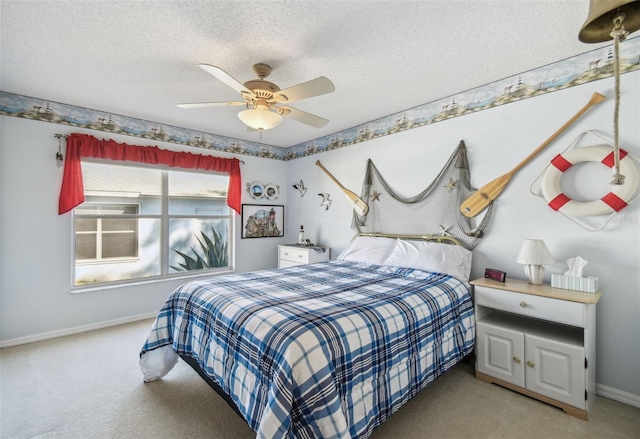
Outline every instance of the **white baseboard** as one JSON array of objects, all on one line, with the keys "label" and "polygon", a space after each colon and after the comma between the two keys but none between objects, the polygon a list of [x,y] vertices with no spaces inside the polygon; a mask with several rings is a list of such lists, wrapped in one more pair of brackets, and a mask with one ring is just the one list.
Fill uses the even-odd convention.
[{"label": "white baseboard", "polygon": [[619,390],[614,388],[596,383],[596,394],[600,396],[604,397],[624,403],[633,406],[640,408],[640,395],[637,395]]},{"label": "white baseboard", "polygon": [[0,342],[0,348],[15,346],[40,341],[66,336],[94,330],[115,326],[147,319],[155,318],[158,312],[151,312],[153,313],[144,314],[106,321],[88,325],[70,328],[43,333],[1,341]]},{"label": "white baseboard", "polygon": [[[94,324],[43,333],[30,336],[16,338],[4,341],[0,341],[0,348],[15,346],[60,337],[76,334],[88,331],[100,329],[143,320],[148,319],[155,318],[158,312],[154,312],[145,314],[107,321]],[[596,383],[596,394],[601,396],[633,406],[640,407],[640,396],[619,390],[611,387]]]}]

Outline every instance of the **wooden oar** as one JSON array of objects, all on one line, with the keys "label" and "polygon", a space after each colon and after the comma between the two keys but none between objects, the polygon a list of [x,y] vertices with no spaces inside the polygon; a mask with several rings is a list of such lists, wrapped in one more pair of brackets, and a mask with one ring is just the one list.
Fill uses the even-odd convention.
[{"label": "wooden oar", "polygon": [[345,188],[318,160],[315,164],[321,168],[340,188],[353,206],[359,216],[363,216],[367,214],[369,209],[367,204],[358,196],[353,192]]},{"label": "wooden oar", "polygon": [[509,172],[501,176],[486,184],[467,198],[460,206],[460,210],[466,217],[473,217],[477,215],[493,201],[503,190],[516,172],[520,169],[557,137],[591,107],[603,101],[606,97],[598,93],[594,93],[588,103],[543,143],[514,168]]}]

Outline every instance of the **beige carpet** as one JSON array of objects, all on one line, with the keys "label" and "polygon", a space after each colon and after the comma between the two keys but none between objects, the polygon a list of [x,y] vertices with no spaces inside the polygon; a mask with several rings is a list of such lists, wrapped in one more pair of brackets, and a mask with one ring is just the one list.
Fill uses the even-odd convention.
[{"label": "beige carpet", "polygon": [[[138,355],[152,321],[136,323],[0,350],[0,438],[144,438],[183,438],[242,439],[255,438],[255,434],[195,372],[182,361],[164,379],[144,385],[137,363]],[[640,409],[599,397],[587,423],[566,415],[560,410],[511,391],[475,380],[470,363],[462,363],[443,376],[406,405],[373,432],[372,439],[429,438],[581,438],[640,438]]]}]

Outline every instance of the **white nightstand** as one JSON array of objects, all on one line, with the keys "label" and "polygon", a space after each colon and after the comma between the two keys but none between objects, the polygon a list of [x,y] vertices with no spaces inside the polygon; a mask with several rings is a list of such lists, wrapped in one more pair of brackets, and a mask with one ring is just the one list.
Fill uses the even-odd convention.
[{"label": "white nightstand", "polygon": [[327,261],[330,259],[330,248],[319,245],[311,247],[288,245],[278,245],[278,268],[281,268]]},{"label": "white nightstand", "polygon": [[547,284],[533,285],[523,280],[507,279],[504,283],[481,278],[473,281],[476,318],[476,377],[483,381],[497,384],[561,408],[568,414],[587,420],[589,411],[595,398],[596,358],[596,305],[602,293],[590,293],[554,288]]}]

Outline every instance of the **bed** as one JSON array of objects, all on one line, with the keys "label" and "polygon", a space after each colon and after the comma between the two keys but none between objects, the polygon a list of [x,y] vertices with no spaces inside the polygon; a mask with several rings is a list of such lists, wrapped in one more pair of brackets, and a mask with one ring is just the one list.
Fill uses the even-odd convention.
[{"label": "bed", "polygon": [[475,322],[468,280],[472,254],[462,247],[442,243],[374,236],[359,236],[334,260],[308,265],[233,274],[188,282],[175,290],[159,312],[140,354],[140,366],[146,382],[154,381],[169,373],[181,356],[243,417],[259,438],[367,438],[375,428],[405,403],[474,350]]}]

